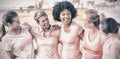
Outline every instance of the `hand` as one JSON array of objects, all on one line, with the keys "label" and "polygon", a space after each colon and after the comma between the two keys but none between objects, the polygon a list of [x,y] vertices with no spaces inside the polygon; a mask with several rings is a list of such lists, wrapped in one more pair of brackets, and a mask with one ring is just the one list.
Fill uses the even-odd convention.
[{"label": "hand", "polygon": [[60,28],[60,26],[58,25],[52,25],[51,29],[52,31],[57,30],[61,29]]},{"label": "hand", "polygon": [[24,22],[23,25],[28,27],[30,30],[32,27],[32,26],[26,22]]}]

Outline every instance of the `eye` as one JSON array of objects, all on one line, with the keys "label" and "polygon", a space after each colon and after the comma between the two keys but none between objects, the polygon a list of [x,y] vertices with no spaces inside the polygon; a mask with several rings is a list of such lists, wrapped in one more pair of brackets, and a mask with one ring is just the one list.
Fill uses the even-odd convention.
[{"label": "eye", "polygon": [[62,15],[63,16],[65,16],[64,12]]},{"label": "eye", "polygon": [[45,22],[45,20],[41,21],[44,22]]},{"label": "eye", "polygon": [[71,15],[70,11],[68,14],[67,12],[67,15]]},{"label": "eye", "polygon": [[46,21],[48,21],[48,18],[46,18]]}]

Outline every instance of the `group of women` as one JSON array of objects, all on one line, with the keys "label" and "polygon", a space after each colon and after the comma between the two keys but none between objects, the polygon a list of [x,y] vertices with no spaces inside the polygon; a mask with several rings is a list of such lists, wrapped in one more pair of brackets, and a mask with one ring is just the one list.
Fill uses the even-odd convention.
[{"label": "group of women", "polygon": [[[67,1],[63,1],[58,3],[53,7],[53,9],[52,14],[55,21],[57,21],[61,22],[61,25],[59,26],[50,24],[49,21],[48,15],[46,14],[44,10],[37,11],[35,14],[34,18],[38,25],[35,27],[33,27],[27,24],[28,25],[21,25],[20,22],[19,17],[17,13],[13,11],[9,11],[5,14],[3,15],[2,24],[8,27],[8,29],[5,34],[2,38],[2,42],[5,53],[6,52],[10,59],[120,59],[120,46],[119,48],[120,42],[118,33],[119,29],[119,25],[114,18],[106,18],[101,21],[100,20],[100,16],[99,16],[97,11],[92,9],[90,9],[86,10],[83,16],[84,23],[86,27],[84,29],[78,24],[73,21],[73,20],[77,15],[77,11],[71,3]],[[58,44],[61,44],[62,46],[61,54],[58,53]],[[82,51],[80,51],[80,45],[82,45]],[[34,44],[36,44],[36,48],[35,49]],[[80,42],[82,39],[82,43]],[[34,40],[35,42],[32,41]]]}]

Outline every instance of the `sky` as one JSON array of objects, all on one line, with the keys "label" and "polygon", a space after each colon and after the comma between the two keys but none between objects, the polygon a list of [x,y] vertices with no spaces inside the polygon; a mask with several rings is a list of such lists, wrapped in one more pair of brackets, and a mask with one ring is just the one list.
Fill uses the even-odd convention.
[{"label": "sky", "polygon": [[[35,1],[42,1],[40,0],[0,0],[0,8],[5,8],[18,7],[26,7],[30,5],[35,5]],[[54,5],[54,1],[57,1],[55,0],[44,0],[44,5],[45,7],[52,6]],[[96,1],[94,2],[99,3],[104,2],[104,0],[98,0],[100,1],[96,0],[90,0],[92,1]],[[80,2],[84,2],[83,3],[89,0],[80,0]],[[64,1],[62,0],[56,0],[59,1]],[[70,1],[72,0],[68,0]],[[48,6],[48,4],[49,4],[49,5]]]}]

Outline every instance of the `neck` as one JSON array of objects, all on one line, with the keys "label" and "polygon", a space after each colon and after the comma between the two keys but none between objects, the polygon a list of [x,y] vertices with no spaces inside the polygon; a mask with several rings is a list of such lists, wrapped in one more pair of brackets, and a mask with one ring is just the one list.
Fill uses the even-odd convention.
[{"label": "neck", "polygon": [[46,32],[50,30],[47,28],[42,30],[44,30],[44,32]]},{"label": "neck", "polygon": [[70,32],[70,26],[71,24],[67,25],[64,25],[64,31],[66,32]]},{"label": "neck", "polygon": [[94,34],[95,33],[99,31],[100,30],[96,27],[92,27],[91,29],[90,27],[90,32]]},{"label": "neck", "polygon": [[8,31],[8,33],[13,34],[20,34],[22,30],[21,31],[21,27],[16,27],[18,28],[10,28]]},{"label": "neck", "polygon": [[118,34],[114,33],[110,36],[114,38],[118,37]]}]

